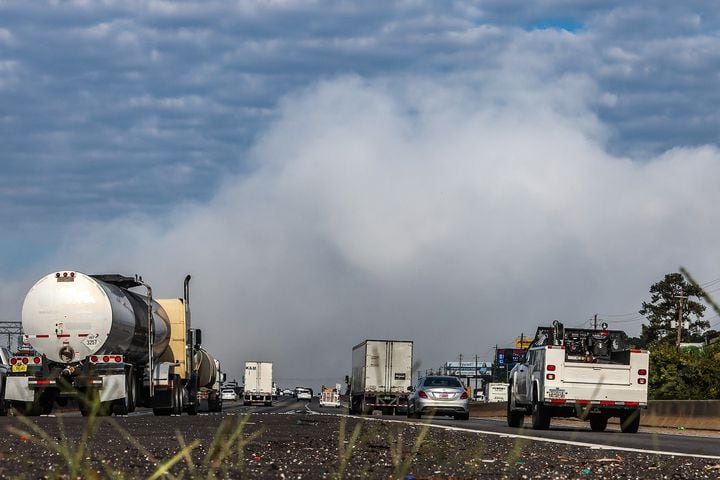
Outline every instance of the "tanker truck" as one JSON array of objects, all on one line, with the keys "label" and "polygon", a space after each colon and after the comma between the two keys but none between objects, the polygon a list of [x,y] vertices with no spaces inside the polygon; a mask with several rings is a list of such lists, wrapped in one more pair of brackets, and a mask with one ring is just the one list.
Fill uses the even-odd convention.
[{"label": "tanker truck", "polygon": [[[155,415],[198,414],[198,391],[216,381],[215,376],[202,372],[204,351],[201,347],[201,330],[192,329],[189,302],[189,275],[185,278],[183,298],[153,299],[152,288],[139,277],[128,277],[116,274],[102,275],[88,275],[75,271],[65,270],[48,274],[32,286],[24,300],[22,311],[22,326],[26,340],[35,350],[34,354],[12,356],[3,400],[21,413],[27,415],[50,414],[55,405],[66,405],[71,398],[77,399],[82,414],[125,415],[140,407],[151,407]],[[213,358],[207,354],[207,359],[215,366]],[[145,289],[139,293],[130,289]]]},{"label": "tanker truck", "polygon": [[198,381],[201,386],[198,391],[198,402],[200,411],[217,412],[222,412],[222,403],[221,386],[225,379],[225,373],[221,372],[220,367],[220,362],[204,350],[200,350],[196,356],[197,371],[199,377]]}]

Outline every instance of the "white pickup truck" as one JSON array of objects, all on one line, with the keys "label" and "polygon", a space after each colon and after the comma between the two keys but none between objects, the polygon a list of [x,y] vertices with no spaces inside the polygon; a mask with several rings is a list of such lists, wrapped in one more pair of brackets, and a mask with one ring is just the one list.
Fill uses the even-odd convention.
[{"label": "white pickup truck", "polygon": [[649,355],[646,350],[628,349],[626,333],[616,330],[608,330],[604,323],[602,330],[564,328],[560,322],[555,321],[552,327],[539,327],[535,339],[529,348],[525,359],[511,370],[507,406],[507,421],[509,426],[518,427],[523,425],[525,415],[531,415],[533,429],[547,429],[553,417],[575,417],[589,421],[592,431],[604,431],[610,417],[619,417],[622,432],[636,433],[640,423],[640,410],[647,407],[647,398]]}]

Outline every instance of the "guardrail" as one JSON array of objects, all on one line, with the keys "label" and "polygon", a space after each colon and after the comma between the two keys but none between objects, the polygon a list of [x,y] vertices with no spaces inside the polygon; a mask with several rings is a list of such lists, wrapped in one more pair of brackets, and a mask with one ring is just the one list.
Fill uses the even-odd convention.
[{"label": "guardrail", "polygon": [[[647,409],[642,411],[641,420],[641,425],[646,426],[673,428],[686,428],[697,429],[720,430],[720,400],[657,400],[649,402]],[[470,413],[471,417],[504,417],[506,413],[506,405],[503,401],[499,403],[471,403]]]}]

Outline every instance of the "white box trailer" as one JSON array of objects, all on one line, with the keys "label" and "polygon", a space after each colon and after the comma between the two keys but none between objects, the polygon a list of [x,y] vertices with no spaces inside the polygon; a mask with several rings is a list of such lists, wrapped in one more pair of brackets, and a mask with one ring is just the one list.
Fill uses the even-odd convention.
[{"label": "white box trailer", "polygon": [[368,414],[375,409],[380,409],[385,414],[397,414],[399,410],[406,410],[408,390],[412,383],[413,341],[387,340],[367,340],[353,347],[352,354],[352,367],[350,412]]},{"label": "white box trailer", "polygon": [[256,361],[245,361],[244,385],[243,404],[248,405],[255,403],[261,403],[267,406],[271,406],[273,397],[273,366],[272,362]]},{"label": "white box trailer", "polygon": [[487,383],[487,391],[485,397],[487,403],[507,402],[508,383]]}]

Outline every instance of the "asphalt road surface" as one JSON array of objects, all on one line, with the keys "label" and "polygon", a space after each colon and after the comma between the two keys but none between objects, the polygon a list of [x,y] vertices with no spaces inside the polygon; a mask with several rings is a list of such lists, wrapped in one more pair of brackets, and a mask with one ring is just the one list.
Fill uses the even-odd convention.
[{"label": "asphalt road surface", "polygon": [[717,434],[683,435],[642,431],[636,434],[620,434],[611,423],[607,432],[597,434],[581,423],[563,422],[546,432],[509,428],[501,420],[475,419],[460,422],[449,418],[410,420],[402,416],[375,416],[363,418],[347,416],[344,409],[320,408],[315,398],[309,403],[281,397],[272,407],[246,407],[236,402],[226,402],[223,412],[195,416],[155,417],[150,410],[140,410],[127,417],[86,418],[73,411],[46,417],[1,417],[0,426],[5,434],[0,439],[0,478],[189,478],[507,478],[718,478],[720,474],[720,439]]}]

